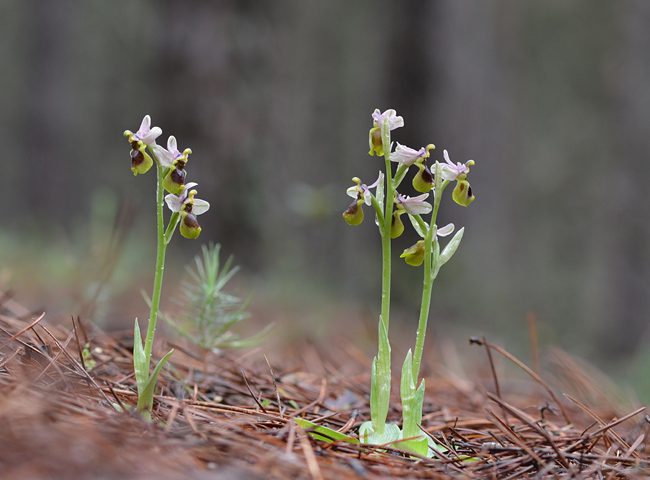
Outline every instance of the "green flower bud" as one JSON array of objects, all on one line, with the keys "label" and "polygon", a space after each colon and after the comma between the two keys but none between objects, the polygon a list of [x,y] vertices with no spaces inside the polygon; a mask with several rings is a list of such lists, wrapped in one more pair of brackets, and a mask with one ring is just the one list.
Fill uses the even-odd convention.
[{"label": "green flower bud", "polygon": [[181,159],[174,161],[169,171],[165,177],[163,181],[163,185],[165,189],[169,192],[177,195],[182,192],[185,184],[185,176],[186,174],[184,170],[185,161]]},{"label": "green flower bud", "polygon": [[404,226],[399,216],[405,211],[395,211],[392,216],[391,231],[391,238],[394,239],[398,237],[402,234],[404,230]]},{"label": "green flower bud", "polygon": [[412,183],[415,190],[421,193],[427,193],[433,188],[434,182],[434,178],[429,168],[427,167],[425,158],[421,160],[415,163],[419,170],[414,177]]},{"label": "green flower bud", "polygon": [[142,174],[146,173],[153,165],[153,161],[151,157],[146,153],[146,145],[141,141],[135,140],[131,142],[132,149],[131,153],[132,163],[132,171],[136,176],[138,173]]},{"label": "green flower bud", "polygon": [[364,202],[363,198],[359,198],[353,202],[343,214],[343,216],[346,222],[351,225],[358,225],[362,223],[364,216],[362,205]]},{"label": "green flower bud", "polygon": [[400,258],[404,258],[407,264],[414,266],[419,266],[423,263],[424,259],[425,249],[425,244],[424,240],[420,240],[414,245],[405,250],[400,256]]},{"label": "green flower bud", "polygon": [[459,180],[456,186],[453,191],[452,197],[455,202],[460,205],[466,207],[475,199],[470,185],[468,181],[464,180]]},{"label": "green flower bud", "polygon": [[201,231],[201,227],[199,225],[195,215],[192,212],[192,205],[186,205],[184,210],[181,211],[182,218],[180,225],[180,232],[183,237],[190,239],[196,239],[199,235]]}]

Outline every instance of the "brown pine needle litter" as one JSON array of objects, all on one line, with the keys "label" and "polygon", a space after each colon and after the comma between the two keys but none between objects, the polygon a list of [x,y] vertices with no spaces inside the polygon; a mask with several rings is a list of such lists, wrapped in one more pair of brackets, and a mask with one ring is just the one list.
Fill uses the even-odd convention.
[{"label": "brown pine needle litter", "polygon": [[[213,354],[206,365],[203,357],[180,345],[159,379],[151,424],[134,412],[137,396],[132,367],[133,332],[107,335],[74,319],[70,328],[49,324],[45,315],[16,315],[16,310],[0,304],[0,478],[41,479],[116,479],[329,479],[522,479],[529,478],[588,479],[649,478],[650,470],[648,439],[650,419],[639,406],[622,411],[620,405],[590,403],[546,380],[553,376],[530,368],[484,338],[471,340],[490,351],[489,362],[500,356],[519,365],[531,380],[524,386],[509,387],[508,379],[498,378],[493,364],[485,382],[468,385],[467,379],[428,377],[422,429],[442,448],[430,458],[409,455],[396,445],[382,446],[317,440],[295,424],[299,417],[350,435],[369,417],[367,360],[351,347],[343,368],[314,346],[305,345],[284,365],[274,364],[260,351]],[[562,378],[580,378],[583,390],[590,378],[572,362],[570,371],[561,372]],[[396,397],[388,419],[398,423],[401,417]],[[568,356],[558,356],[566,366]]]}]

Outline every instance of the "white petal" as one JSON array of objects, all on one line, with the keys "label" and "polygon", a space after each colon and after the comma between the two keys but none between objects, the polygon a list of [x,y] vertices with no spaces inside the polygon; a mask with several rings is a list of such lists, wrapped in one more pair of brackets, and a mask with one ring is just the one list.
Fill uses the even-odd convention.
[{"label": "white petal", "polygon": [[178,212],[181,210],[182,206],[183,205],[178,196],[171,194],[169,194],[165,196],[165,200],[169,208],[174,212]]},{"label": "white petal", "polygon": [[173,159],[172,155],[166,149],[154,143],[152,148],[155,155],[161,166],[165,168],[170,167]]},{"label": "white petal", "polygon": [[199,215],[206,212],[209,208],[210,206],[208,202],[200,199],[195,199],[193,204],[192,211],[195,215]]},{"label": "white petal", "polygon": [[382,171],[380,169],[379,174],[377,180],[372,184],[367,187],[368,188],[374,188],[377,186],[382,182],[383,182],[384,175]]},{"label": "white petal", "polygon": [[351,197],[356,199],[358,194],[357,187],[356,185],[347,189],[347,195]]},{"label": "white petal", "polygon": [[456,180],[458,173],[455,167],[446,165],[441,165],[442,179],[445,180]]},{"label": "white petal", "polygon": [[451,223],[437,230],[437,235],[443,237],[447,236],[453,232],[455,227],[453,223]]},{"label": "white petal", "polygon": [[138,131],[143,132],[148,132],[150,129],[151,123],[151,119],[150,115],[145,115],[141,123],[141,125]]},{"label": "white petal", "polygon": [[173,154],[178,150],[177,148],[177,144],[176,140],[174,136],[170,136],[168,139],[167,145],[167,149]]},{"label": "white petal", "polygon": [[419,204],[403,204],[404,207],[407,213],[414,215],[420,215],[429,213],[432,209],[431,205],[427,203],[423,203]]},{"label": "white petal", "polygon": [[454,165],[450,160],[449,155],[447,151],[448,150],[443,150],[443,155],[445,159],[446,162],[450,165],[454,166]]},{"label": "white petal", "polygon": [[141,138],[141,140],[144,144],[149,145],[155,143],[156,138],[158,138],[162,133],[162,129],[159,127],[154,127],[145,135]]},{"label": "white petal", "polygon": [[407,201],[417,202],[421,202],[428,198],[429,194],[430,193],[425,193],[416,197],[409,198]]}]

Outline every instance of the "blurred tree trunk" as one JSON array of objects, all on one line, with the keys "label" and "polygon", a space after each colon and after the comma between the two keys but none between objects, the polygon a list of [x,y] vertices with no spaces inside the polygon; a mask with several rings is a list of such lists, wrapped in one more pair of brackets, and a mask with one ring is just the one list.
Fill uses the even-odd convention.
[{"label": "blurred tree trunk", "polygon": [[608,166],[608,183],[602,191],[608,202],[609,218],[603,229],[603,235],[609,236],[609,247],[605,259],[609,268],[607,291],[609,324],[602,331],[600,350],[614,355],[631,354],[648,333],[650,302],[650,229],[648,225],[648,205],[650,201],[648,190],[645,186],[650,175],[650,145],[647,134],[650,123],[650,67],[647,60],[650,49],[650,3],[642,1],[631,1],[620,6],[617,17],[622,36],[617,57],[618,62],[615,79],[617,97],[614,111],[615,119],[613,123],[619,127],[613,137],[620,139]]}]

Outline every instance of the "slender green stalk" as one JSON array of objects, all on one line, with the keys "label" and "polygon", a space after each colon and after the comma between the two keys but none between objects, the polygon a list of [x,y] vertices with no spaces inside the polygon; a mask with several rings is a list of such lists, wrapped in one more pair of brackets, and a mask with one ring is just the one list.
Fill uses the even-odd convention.
[{"label": "slender green stalk", "polygon": [[167,244],[165,240],[164,217],[163,213],[164,203],[164,189],[163,184],[165,169],[156,160],[157,174],[156,207],[157,207],[157,252],[155,273],[148,327],[144,350],[147,361],[150,361],[160,301],[161,295],[165,256]]},{"label": "slender green stalk", "polygon": [[443,191],[448,182],[440,183],[440,168],[436,161],[436,170],[435,175],[436,183],[435,188],[434,205],[429,229],[426,236],[425,243],[424,271],[423,290],[420,313],[417,332],[415,349],[413,355],[413,366],[412,371],[414,383],[417,387],[425,339],[430,307],[435,265],[433,261],[432,255],[434,228]]},{"label": "slender green stalk", "polygon": [[388,333],[389,326],[390,301],[391,281],[391,230],[395,191],[392,177],[390,159],[390,153],[385,148],[386,172],[386,182],[385,209],[382,237],[382,290],[381,319]]}]

